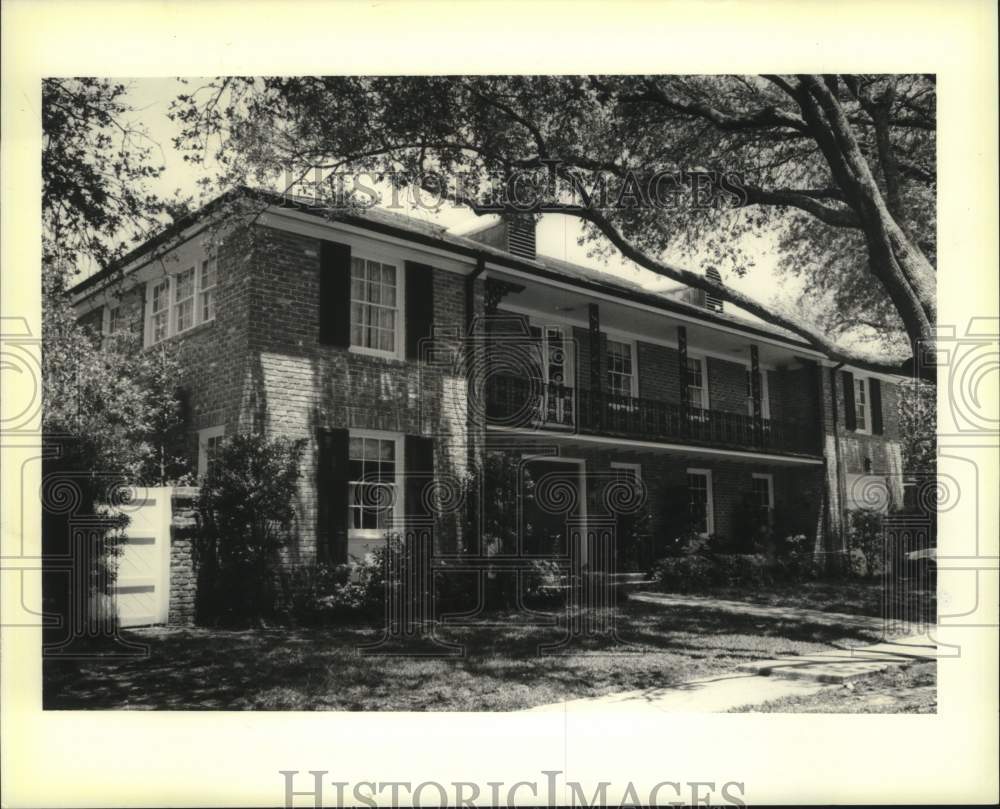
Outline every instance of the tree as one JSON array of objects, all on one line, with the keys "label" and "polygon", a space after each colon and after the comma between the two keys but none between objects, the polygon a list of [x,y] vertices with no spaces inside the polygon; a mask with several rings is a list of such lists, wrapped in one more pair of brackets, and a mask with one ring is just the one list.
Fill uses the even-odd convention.
[{"label": "tree", "polygon": [[901,386],[898,408],[903,470],[904,474],[923,477],[927,481],[935,478],[937,454],[936,419],[936,387],[914,379]]},{"label": "tree", "polygon": [[259,435],[236,435],[223,442],[201,485],[199,500],[202,528],[198,549],[201,579],[205,584],[198,596],[205,606],[200,610],[203,617],[218,619],[228,623],[256,623],[273,616],[276,606],[276,575],[279,550],[285,545],[294,528],[296,519],[295,502],[304,442],[282,438],[268,439]]},{"label": "tree", "polygon": [[[184,128],[176,143],[199,161],[213,135],[221,142],[216,154],[223,183],[273,185],[288,168],[305,181],[312,170],[365,172],[398,187],[413,186],[481,213],[496,211],[493,177],[513,178],[531,193],[532,206],[580,219],[595,250],[614,249],[643,268],[707,292],[798,335],[831,358],[873,370],[898,372],[918,342],[933,346],[935,317],[935,82],[927,76],[773,76],[615,76],[226,78],[177,99],[174,114]],[[680,245],[700,252],[703,265],[742,274],[751,264],[740,237],[758,232],[778,233],[785,271],[807,275],[807,295],[826,294],[825,322],[779,311],[711,278],[661,259],[665,252]],[[877,355],[837,341],[863,323],[880,344]],[[328,202],[333,190],[319,182],[310,188]],[[506,198],[500,208],[521,211]],[[441,177],[462,179],[445,186]]]},{"label": "tree", "polygon": [[[108,267],[125,250],[131,234],[159,225],[160,204],[144,188],[145,181],[159,174],[148,162],[149,148],[137,143],[138,132],[125,120],[130,108],[123,102],[124,86],[104,79],[47,79],[43,81],[43,120],[42,427],[47,450],[43,464],[43,554],[46,559],[73,557],[78,564],[110,565],[107,532],[95,538],[97,553],[73,543],[66,503],[72,504],[77,515],[96,515],[101,504],[118,502],[124,484],[157,484],[184,479],[189,470],[181,452],[183,407],[177,392],[179,359],[169,351],[142,352],[136,336],[125,334],[105,337],[80,322],[67,294],[75,276],[86,266]],[[65,616],[72,605],[86,608],[89,592],[79,591],[47,563],[44,590],[47,609]],[[122,522],[107,522],[108,533]]]}]

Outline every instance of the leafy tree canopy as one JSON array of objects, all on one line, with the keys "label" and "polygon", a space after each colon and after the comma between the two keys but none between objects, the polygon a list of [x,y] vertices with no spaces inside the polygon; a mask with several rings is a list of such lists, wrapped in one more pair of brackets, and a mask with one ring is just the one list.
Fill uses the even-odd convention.
[{"label": "leafy tree canopy", "polygon": [[[769,76],[282,77],[221,79],[177,98],[173,113],[184,129],[177,142],[196,162],[211,155],[221,167],[222,183],[271,186],[290,169],[306,181],[314,170],[363,172],[399,187],[412,185],[480,212],[495,211],[495,178],[536,171],[535,199],[548,210],[579,218],[595,250],[615,250],[648,270],[708,292],[799,335],[832,358],[872,369],[897,371],[918,341],[931,346],[936,315],[935,174],[935,82],[933,76]],[[703,266],[740,275],[753,267],[742,236],[763,232],[777,234],[783,272],[803,277],[806,291],[798,311],[784,312],[661,257],[680,248],[699,256]],[[675,173],[688,188],[667,205],[629,204],[657,173]],[[699,204],[690,184],[707,183],[714,203]],[[875,338],[877,351],[858,347],[855,337]],[[601,187],[610,179],[614,193],[601,205]],[[566,187],[578,193],[582,206],[567,200]],[[321,183],[311,190],[332,195],[334,189]]]}]

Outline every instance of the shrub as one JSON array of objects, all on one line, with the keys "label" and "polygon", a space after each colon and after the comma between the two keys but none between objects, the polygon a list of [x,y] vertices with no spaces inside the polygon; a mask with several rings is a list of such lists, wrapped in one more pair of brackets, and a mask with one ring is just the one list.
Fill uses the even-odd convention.
[{"label": "shrub", "polygon": [[883,530],[883,515],[879,512],[871,510],[855,510],[849,512],[848,525],[848,547],[851,571],[854,575],[873,576],[881,570],[884,537]]},{"label": "shrub", "polygon": [[202,483],[198,508],[201,519],[201,533],[196,548],[201,569],[200,618],[230,624],[254,624],[275,616],[277,608],[277,584],[279,580],[279,549],[287,543],[295,524],[294,500],[297,490],[303,442],[281,438],[269,439],[259,435],[237,435],[223,442]]},{"label": "shrub", "polygon": [[707,557],[695,554],[667,557],[655,563],[652,575],[658,589],[667,592],[698,592],[708,589],[713,583],[713,562]]}]

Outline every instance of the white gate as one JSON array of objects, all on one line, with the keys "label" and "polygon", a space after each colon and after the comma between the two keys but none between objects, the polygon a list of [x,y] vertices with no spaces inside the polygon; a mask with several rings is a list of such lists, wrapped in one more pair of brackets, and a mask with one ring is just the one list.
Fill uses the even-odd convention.
[{"label": "white gate", "polygon": [[171,504],[171,487],[139,487],[132,488],[133,498],[119,510],[130,518],[117,562],[117,572],[111,590],[118,618],[118,626],[125,627],[167,623],[169,593]]}]

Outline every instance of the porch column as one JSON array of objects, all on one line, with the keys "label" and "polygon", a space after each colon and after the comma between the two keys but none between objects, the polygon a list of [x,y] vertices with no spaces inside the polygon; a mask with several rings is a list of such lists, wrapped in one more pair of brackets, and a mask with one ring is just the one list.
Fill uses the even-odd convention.
[{"label": "porch column", "polygon": [[[686,327],[678,326],[677,331],[679,374],[680,420],[681,434],[685,436],[689,433],[689,411],[690,407],[688,387],[687,350]],[[707,379],[702,383],[707,385]]]},{"label": "porch column", "polygon": [[753,420],[754,442],[756,446],[762,446],[764,437],[762,407],[762,390],[759,361],[759,354],[757,345],[750,345],[751,369],[751,393],[753,409]]},{"label": "porch column", "polygon": [[602,426],[602,417],[603,411],[601,397],[602,386],[600,325],[599,306],[595,303],[589,303],[588,308],[589,331],[590,387],[591,417],[593,426],[599,430]]}]

